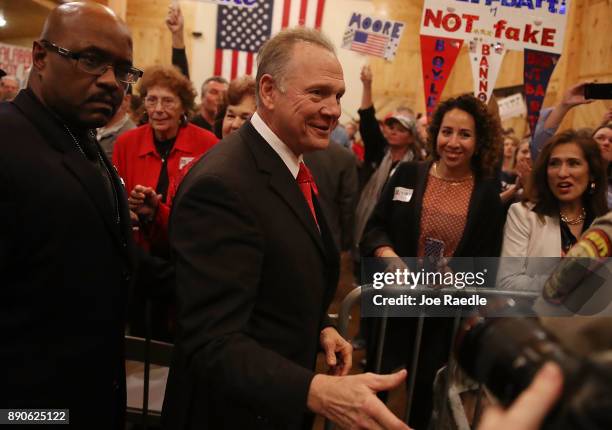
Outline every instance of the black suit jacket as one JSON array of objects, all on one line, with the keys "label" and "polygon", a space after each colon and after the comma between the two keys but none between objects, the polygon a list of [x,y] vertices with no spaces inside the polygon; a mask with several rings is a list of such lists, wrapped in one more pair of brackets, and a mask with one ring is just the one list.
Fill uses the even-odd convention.
[{"label": "black suit jacket", "polygon": [[130,226],[126,199],[117,175],[108,160],[104,161],[112,174],[112,183],[118,194],[120,223],[99,170],[79,151],[61,123],[38,101],[31,91],[21,91],[13,103],[0,103],[0,270],[3,276],[0,291],[0,382],[0,408],[70,408],[70,422],[77,428],[122,429],[125,406],[125,384],[123,354],[124,310],[132,263],[129,251]]},{"label": "black suit jacket", "polygon": [[[376,208],[366,226],[364,236],[360,245],[363,256],[371,256],[377,247],[390,245],[400,257],[416,257],[418,247],[423,199],[427,184],[431,162],[407,162],[400,164],[384,188]],[[465,228],[461,239],[454,253],[453,257],[498,257],[501,249],[504,216],[496,182],[492,180],[476,179],[469,204]],[[396,186],[415,190],[409,202],[394,201],[393,197]]]},{"label": "black suit jacket", "polygon": [[353,245],[353,238],[355,213],[358,196],[358,183],[356,159],[351,151],[336,143],[331,142],[325,150],[316,151],[304,154],[304,161],[311,171],[319,192],[318,198],[331,230],[337,247],[342,251],[350,249]]},{"label": "black suit jacket", "polygon": [[295,180],[282,160],[248,122],[208,152],[191,170],[183,182],[174,201],[169,234],[176,265],[179,312],[179,327],[172,366],[167,387],[163,415],[165,429],[246,429],[269,428],[297,429],[307,425],[306,397],[313,374],[321,329],[327,323],[326,312],[336,287],[338,275],[338,256],[322,212],[317,207],[320,233]]}]

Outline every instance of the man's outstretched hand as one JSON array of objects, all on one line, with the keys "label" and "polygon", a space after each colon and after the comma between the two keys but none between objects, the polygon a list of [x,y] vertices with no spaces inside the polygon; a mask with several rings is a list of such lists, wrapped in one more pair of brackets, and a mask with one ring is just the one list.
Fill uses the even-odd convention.
[{"label": "man's outstretched hand", "polygon": [[338,377],[318,374],[313,378],[308,395],[307,406],[314,412],[324,416],[345,429],[369,429],[410,430],[410,428],[392,413],[376,395],[377,392],[393,389],[402,383],[406,376],[406,369],[386,376],[370,373]]}]

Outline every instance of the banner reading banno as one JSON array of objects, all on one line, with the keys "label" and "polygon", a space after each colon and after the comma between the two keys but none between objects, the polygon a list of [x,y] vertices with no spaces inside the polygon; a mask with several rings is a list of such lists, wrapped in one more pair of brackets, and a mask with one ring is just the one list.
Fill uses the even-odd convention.
[{"label": "banner reading banno", "polygon": [[497,79],[505,53],[506,52],[502,43],[496,42],[491,43],[489,38],[477,38],[469,43],[469,54],[472,67],[472,72],[474,88],[474,95],[484,103],[488,103],[491,97],[495,83]]},{"label": "banner reading banno", "polygon": [[560,54],[562,52],[569,0],[429,0],[425,0],[421,23],[421,34],[426,35],[466,40],[472,40],[479,35],[504,44],[505,49],[522,51],[526,48],[534,50]]}]

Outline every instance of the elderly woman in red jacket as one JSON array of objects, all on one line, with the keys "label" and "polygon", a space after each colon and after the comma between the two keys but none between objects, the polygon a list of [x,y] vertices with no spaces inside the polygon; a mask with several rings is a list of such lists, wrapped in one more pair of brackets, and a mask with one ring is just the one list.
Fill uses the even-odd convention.
[{"label": "elderly woman in red jacket", "polygon": [[[256,85],[254,79],[249,76],[243,76],[231,81],[225,96],[224,106],[221,110],[222,114],[222,121],[221,130],[223,138],[237,130],[247,121],[251,118],[256,109],[255,92]],[[193,165],[199,160],[200,155],[179,168],[180,172],[172,176],[170,181],[166,198],[166,206],[170,206],[180,184]],[[161,248],[167,246],[167,228],[168,214],[166,207],[162,207],[163,214],[161,218],[165,222],[156,224],[154,234],[150,236],[155,241],[154,246]],[[146,199],[143,205],[136,208],[139,213],[156,219],[160,218],[157,214],[158,209],[155,205],[155,200],[151,199]]]},{"label": "elderly woman in red jacket", "polygon": [[167,247],[159,246],[158,235],[166,229],[171,203],[167,200],[169,186],[178,175],[181,168],[200,156],[216,144],[217,138],[210,132],[188,122],[187,114],[194,105],[195,92],[191,83],[178,69],[170,66],[155,66],[146,70],[140,84],[139,91],[146,111],[147,123],[118,137],[113,155],[113,162],[124,181],[131,210],[139,222],[134,234],[140,250],[135,293],[130,308],[130,332],[134,335],[143,335],[146,331],[145,300],[151,299],[151,331],[154,338],[169,341],[173,340],[172,303],[174,298],[172,267],[168,261]]},{"label": "elderly woman in red jacket", "polygon": [[[146,70],[139,89],[146,111],[148,121],[145,125],[125,133],[118,138],[113,156],[113,162],[124,181],[129,197],[130,209],[139,214],[140,230],[136,238],[137,242],[146,249],[150,250],[157,227],[167,224],[170,207],[167,201],[168,186],[177,176],[181,168],[200,156],[213,146],[218,140],[212,133],[188,122],[187,114],[194,106],[195,92],[191,82],[174,67],[166,66],[154,66]],[[145,200],[157,209],[151,217],[147,216],[146,211],[139,211]]]}]

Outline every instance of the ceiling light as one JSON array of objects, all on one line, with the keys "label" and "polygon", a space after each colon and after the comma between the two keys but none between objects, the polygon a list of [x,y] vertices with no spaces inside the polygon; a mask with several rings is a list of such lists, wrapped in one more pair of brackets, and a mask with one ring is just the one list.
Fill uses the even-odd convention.
[{"label": "ceiling light", "polygon": [[0,27],[4,27],[7,23],[6,19],[5,19],[3,14],[1,12],[0,14]]}]

